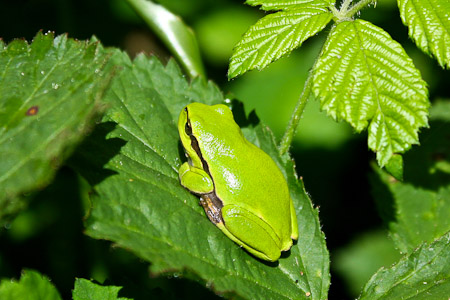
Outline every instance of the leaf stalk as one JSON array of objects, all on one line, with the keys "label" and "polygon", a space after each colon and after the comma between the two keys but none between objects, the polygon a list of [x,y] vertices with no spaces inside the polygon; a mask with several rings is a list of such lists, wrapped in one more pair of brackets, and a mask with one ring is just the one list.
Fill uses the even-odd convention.
[{"label": "leaf stalk", "polygon": [[282,139],[279,146],[279,151],[281,155],[287,152],[291,144],[296,132],[297,127],[302,115],[306,104],[311,92],[312,83],[312,79],[313,75],[310,71],[304,86],[303,90],[298,101]]},{"label": "leaf stalk", "polygon": [[347,16],[350,17],[351,17],[357,13],[363,8],[376,1],[374,0],[362,0],[352,6],[347,10]]},{"label": "leaf stalk", "polygon": [[351,20],[355,14],[357,14],[361,9],[370,4],[376,1],[374,0],[362,0],[351,6],[350,6],[353,0],[344,0],[339,10],[333,5],[329,6],[330,11],[332,12],[334,16],[337,23],[348,20]]}]

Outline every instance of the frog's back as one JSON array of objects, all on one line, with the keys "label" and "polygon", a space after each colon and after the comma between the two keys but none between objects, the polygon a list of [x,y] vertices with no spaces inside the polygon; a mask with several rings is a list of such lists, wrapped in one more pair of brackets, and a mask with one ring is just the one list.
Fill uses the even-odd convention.
[{"label": "frog's back", "polygon": [[289,191],[284,176],[270,156],[254,145],[245,140],[246,145],[244,149],[248,149],[248,151],[242,150],[242,153],[236,153],[236,157],[230,158],[236,165],[247,166],[244,168],[236,168],[230,169],[226,167],[227,165],[213,167],[210,171],[211,175],[218,184],[216,189],[216,193],[219,199],[239,199],[239,204],[256,214],[263,219],[269,224],[277,224],[279,228],[273,228],[282,240],[282,244],[291,242],[291,228],[290,212],[290,201]]},{"label": "frog's back", "polygon": [[[225,106],[220,106],[219,112],[215,114],[214,111],[207,114],[194,117],[200,122],[191,124],[197,135],[202,137],[198,142],[202,157],[208,166],[208,171],[213,179],[215,186],[215,192],[224,205],[231,204],[237,204],[256,214],[270,224],[279,228],[272,228],[280,236],[282,244],[291,243],[291,225],[290,214],[290,197],[285,178],[276,164],[269,155],[245,139],[239,127],[234,121],[231,111]],[[216,105],[209,108],[217,110]],[[228,125],[224,129],[224,123]]]}]

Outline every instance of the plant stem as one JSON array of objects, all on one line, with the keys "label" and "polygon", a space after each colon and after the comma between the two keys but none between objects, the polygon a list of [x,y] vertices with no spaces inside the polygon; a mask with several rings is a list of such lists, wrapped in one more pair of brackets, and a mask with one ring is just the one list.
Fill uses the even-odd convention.
[{"label": "plant stem", "polygon": [[303,90],[298,101],[284,135],[280,143],[279,147],[279,151],[281,155],[287,152],[290,146],[295,135],[298,124],[300,120],[311,91],[312,84],[312,78],[313,76],[311,71],[309,74],[304,86]]},{"label": "plant stem", "polygon": [[345,0],[342,4],[340,8],[340,12],[342,13],[347,11],[348,8],[352,1],[353,0]]},{"label": "plant stem", "polygon": [[363,8],[373,2],[375,1],[373,0],[362,0],[360,1],[349,8],[345,14],[347,18],[350,18],[358,12]]}]

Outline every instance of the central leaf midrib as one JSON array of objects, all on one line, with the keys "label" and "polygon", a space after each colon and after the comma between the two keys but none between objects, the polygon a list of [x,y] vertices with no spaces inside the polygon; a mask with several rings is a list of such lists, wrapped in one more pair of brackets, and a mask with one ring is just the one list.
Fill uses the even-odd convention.
[{"label": "central leaf midrib", "polygon": [[[368,58],[366,55],[365,51],[366,49],[364,44],[362,40],[357,26],[356,25],[356,21],[352,23],[355,29],[357,39],[363,50],[361,50],[363,57],[365,65],[368,71],[368,75],[370,79],[370,82],[373,87],[376,94],[377,111],[374,113],[371,119],[370,124],[376,120],[376,117],[378,113],[382,116],[382,119],[383,125],[386,129],[386,134],[389,141],[388,145],[379,145],[383,148],[377,150],[382,151],[382,149],[387,147],[391,147],[392,149],[392,137],[391,137],[389,129],[386,123],[386,118],[383,112],[381,103],[380,102],[378,89],[374,81],[372,74],[371,69],[368,62]],[[362,26],[362,24],[359,25]]]}]

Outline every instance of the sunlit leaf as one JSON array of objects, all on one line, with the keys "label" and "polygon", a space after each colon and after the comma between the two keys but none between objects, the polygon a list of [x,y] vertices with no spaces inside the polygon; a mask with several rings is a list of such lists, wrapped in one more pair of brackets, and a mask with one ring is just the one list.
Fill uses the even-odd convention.
[{"label": "sunlit leaf", "polygon": [[241,40],[235,47],[231,59],[228,73],[228,77],[232,78],[244,73],[249,70],[263,68],[284,55],[301,46],[303,42],[323,29],[328,24],[333,16],[327,8],[327,3],[320,1],[316,1],[297,4],[289,7],[288,10],[274,13],[266,16],[261,19],[247,31]]},{"label": "sunlit leaf", "polygon": [[450,67],[450,0],[429,0],[425,1],[417,0],[398,0],[398,4],[402,20],[409,30],[409,34],[417,44],[417,46],[425,52],[435,57],[442,67]]},{"label": "sunlit leaf", "polygon": [[261,6],[261,9],[269,11],[270,10],[285,10],[302,5],[313,5],[317,3],[325,3],[326,5],[333,4],[336,2],[332,0],[246,0],[246,4],[254,6]]},{"label": "sunlit leaf", "polygon": [[396,42],[382,29],[366,21],[358,20],[339,23],[331,32],[314,69],[314,78],[313,89],[316,96],[320,100],[322,109],[326,110],[328,114],[337,120],[344,120],[352,125],[358,132],[368,128],[368,142],[369,148],[377,152],[377,159],[380,166],[384,166],[394,154],[401,154],[410,148],[412,144],[418,144],[418,132],[420,127],[427,126],[427,119],[429,102],[425,83],[402,47]]}]

